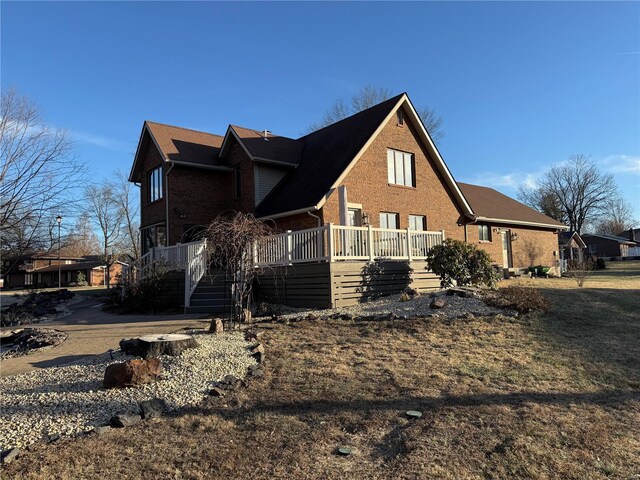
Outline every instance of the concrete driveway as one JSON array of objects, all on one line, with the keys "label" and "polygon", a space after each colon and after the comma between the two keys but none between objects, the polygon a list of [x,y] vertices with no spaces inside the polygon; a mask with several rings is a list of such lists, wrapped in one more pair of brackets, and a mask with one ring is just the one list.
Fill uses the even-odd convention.
[{"label": "concrete driveway", "polygon": [[27,326],[37,328],[50,328],[62,331],[68,334],[67,340],[57,347],[31,354],[0,361],[0,376],[9,376],[40,368],[63,364],[84,356],[100,354],[110,349],[118,349],[121,338],[138,336],[155,333],[171,333],[186,327],[207,325],[209,320],[201,315],[187,314],[149,315],[116,315],[103,312],[99,302],[91,298],[86,298],[70,307],[72,314],[54,321]]}]

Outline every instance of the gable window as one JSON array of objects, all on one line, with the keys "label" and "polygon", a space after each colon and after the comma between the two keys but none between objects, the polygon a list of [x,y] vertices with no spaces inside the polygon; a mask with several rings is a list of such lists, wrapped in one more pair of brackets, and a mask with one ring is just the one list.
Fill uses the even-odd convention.
[{"label": "gable window", "polygon": [[400,126],[404,126],[404,117],[402,109],[398,109],[396,113],[397,113],[397,125]]},{"label": "gable window", "polygon": [[380,212],[380,228],[389,229],[399,229],[399,214],[390,212]]},{"label": "gable window", "polygon": [[150,171],[148,175],[148,193],[149,203],[154,202],[163,198],[162,171],[162,167],[158,167]]},{"label": "gable window", "polygon": [[491,231],[489,226],[487,225],[478,225],[478,230],[479,240],[482,241],[490,242],[491,240]]},{"label": "gable window", "polygon": [[412,154],[391,149],[387,149],[388,176],[388,182],[389,184],[415,187],[414,161]]},{"label": "gable window", "polygon": [[413,215],[409,215],[409,229],[417,231],[425,231],[427,228],[427,222],[425,216]]}]

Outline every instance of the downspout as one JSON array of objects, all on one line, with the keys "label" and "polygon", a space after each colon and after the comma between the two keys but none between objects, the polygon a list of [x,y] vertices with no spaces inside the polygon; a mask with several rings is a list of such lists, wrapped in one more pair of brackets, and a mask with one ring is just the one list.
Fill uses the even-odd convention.
[{"label": "downspout", "polygon": [[306,212],[308,213],[307,214],[312,217],[317,219],[317,226],[320,227],[322,223],[322,219],[319,216],[312,213],[311,214],[311,210],[310,210]]},{"label": "downspout", "polygon": [[165,219],[165,226],[166,246],[169,246],[170,242],[169,227],[169,193],[168,182],[169,174],[175,165],[175,164],[167,160],[170,164],[170,166],[166,173],[165,178],[165,210],[166,214]]}]

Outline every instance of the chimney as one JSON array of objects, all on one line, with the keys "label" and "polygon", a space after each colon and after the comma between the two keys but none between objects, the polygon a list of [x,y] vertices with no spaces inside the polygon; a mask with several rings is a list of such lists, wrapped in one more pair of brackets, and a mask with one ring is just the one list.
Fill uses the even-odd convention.
[{"label": "chimney", "polygon": [[266,128],[263,132],[263,137],[265,141],[268,141],[268,136],[272,133],[268,130]]}]

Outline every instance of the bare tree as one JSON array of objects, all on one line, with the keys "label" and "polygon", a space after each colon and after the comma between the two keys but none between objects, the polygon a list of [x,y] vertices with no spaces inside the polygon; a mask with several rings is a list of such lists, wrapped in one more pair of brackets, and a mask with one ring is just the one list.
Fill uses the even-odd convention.
[{"label": "bare tree", "polygon": [[62,248],[67,256],[81,257],[100,254],[102,249],[100,241],[94,231],[92,223],[92,219],[88,212],[82,212],[77,218],[72,232],[67,235],[63,241]]},{"label": "bare tree", "polygon": [[141,246],[140,243],[139,225],[136,220],[139,212],[139,199],[137,195],[138,190],[131,188],[131,184],[123,173],[119,171],[115,173],[116,179],[114,183],[114,200],[120,210],[123,223],[123,236],[122,251],[128,256],[130,261],[134,261],[139,258]]},{"label": "bare tree", "polygon": [[581,233],[586,225],[594,224],[606,215],[611,199],[619,197],[619,191],[612,175],[600,173],[596,164],[583,154],[577,154],[570,157],[566,164],[554,167],[544,174],[537,187],[533,189],[521,188],[518,195],[519,199],[531,207],[569,224],[570,229]]},{"label": "bare tree", "polygon": [[[376,105],[392,97],[391,92],[384,87],[378,88],[368,84],[350,98],[349,106],[341,99],[337,99],[325,113],[321,121],[310,126],[308,130],[310,132],[314,131],[337,122],[349,116]],[[444,137],[443,122],[442,117],[438,116],[434,110],[428,107],[417,108],[417,112],[434,143],[440,140]]]},{"label": "bare tree", "polygon": [[66,131],[49,127],[43,124],[39,108],[26,98],[19,95],[14,88],[3,92],[0,107],[0,230],[3,251],[17,257],[28,251],[51,246],[49,230],[57,214],[61,214],[66,217],[77,204],[77,190],[81,184],[84,169],[74,156],[72,144]]},{"label": "bare tree", "polygon": [[[253,281],[260,272],[254,264],[253,255],[253,249],[259,239],[269,234],[271,229],[252,215],[238,212],[231,216],[219,216],[209,225],[205,233],[208,243],[211,267],[222,270],[227,278],[231,279],[232,289],[232,310],[230,314],[230,321],[247,321],[250,314]],[[215,326],[212,322],[211,329]]]},{"label": "bare tree", "polygon": [[617,235],[622,232],[631,228],[635,225],[635,220],[633,214],[633,206],[628,202],[621,198],[613,198],[609,203],[605,216],[596,226],[595,231],[602,234]]},{"label": "bare tree", "polygon": [[105,181],[100,185],[92,185],[87,188],[86,195],[88,207],[87,211],[100,234],[101,247],[103,259],[107,267],[106,272],[106,282],[109,286],[110,276],[110,267],[113,263],[115,259],[113,254],[115,249],[119,247],[122,240],[123,226],[123,213],[117,202],[114,187],[110,181]]}]

